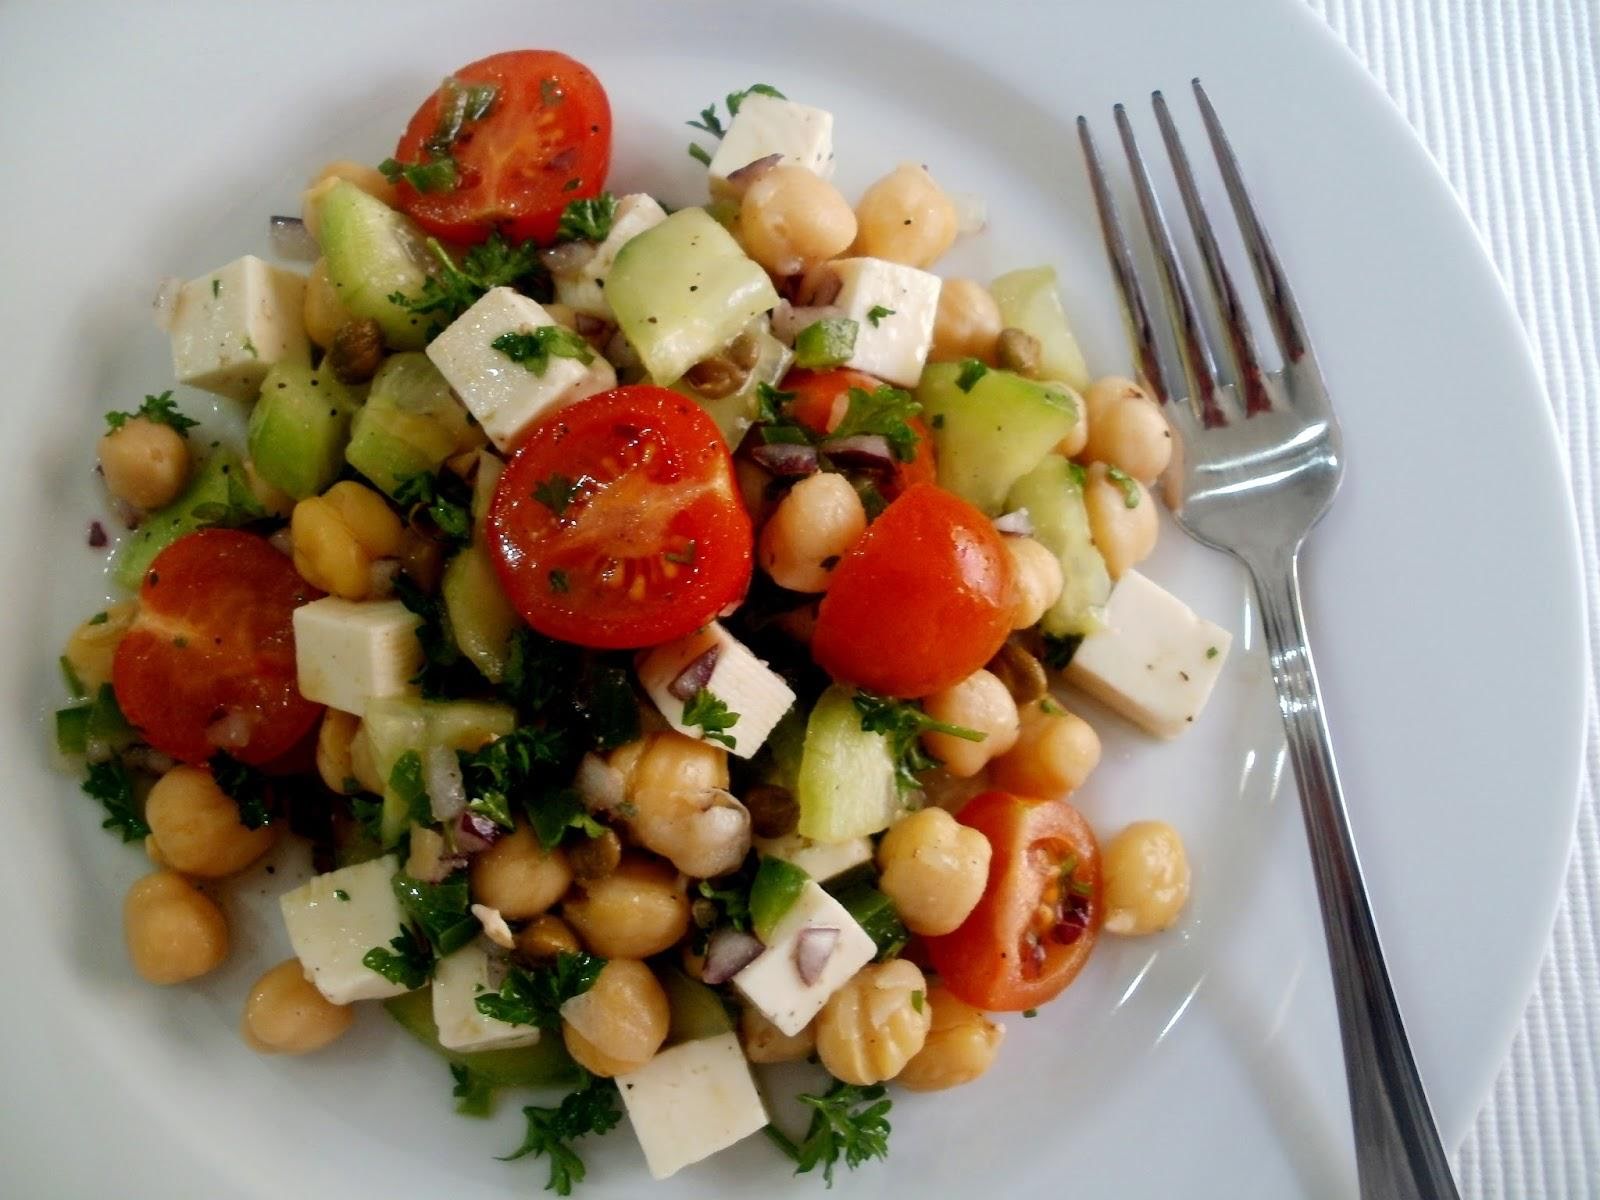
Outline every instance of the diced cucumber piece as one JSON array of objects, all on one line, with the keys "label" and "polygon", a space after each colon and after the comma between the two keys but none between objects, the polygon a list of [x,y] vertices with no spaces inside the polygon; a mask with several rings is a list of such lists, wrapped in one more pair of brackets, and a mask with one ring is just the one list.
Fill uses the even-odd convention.
[{"label": "diced cucumber piece", "polygon": [[323,492],[336,480],[343,466],[352,417],[357,407],[356,397],[333,374],[326,359],[316,371],[304,364],[278,363],[268,370],[248,425],[248,453],[258,473],[296,501]]},{"label": "diced cucumber piece", "polygon": [[927,366],[915,394],[932,429],[940,485],[992,516],[1000,514],[1012,485],[1041,461],[1081,419],[1081,405],[1073,396],[1007,371],[988,369],[966,391],[960,386],[962,364],[940,363]]},{"label": "diced cucumber piece", "polygon": [[389,356],[374,377],[366,404],[356,412],[345,457],[349,464],[391,497],[404,480],[419,473],[437,473],[446,459],[466,447],[471,428],[465,408],[455,398],[446,379],[423,353],[405,353]]},{"label": "diced cucumber piece", "polygon": [[808,369],[827,368],[837,366],[849,360],[854,353],[859,326],[855,320],[848,318],[825,318],[803,328],[796,336],[794,346],[795,366]]},{"label": "diced cucumber piece", "polygon": [[220,446],[203,462],[182,494],[170,505],[150,515],[122,544],[112,573],[117,582],[128,589],[138,589],[149,566],[164,548],[184,535],[211,526],[237,527],[267,515],[250,489],[240,456],[230,448]]},{"label": "diced cucumber piece", "polygon": [[786,788],[791,792],[797,791],[800,768],[803,757],[807,720],[803,711],[797,707],[791,707],[768,736],[766,748],[770,753],[770,763],[764,774],[765,782]]},{"label": "diced cucumber piece", "polygon": [[798,866],[779,858],[763,857],[751,887],[749,906],[753,932],[764,943],[769,941],[773,931],[797,900],[809,879],[808,873]]},{"label": "diced cucumber piece", "polygon": [[87,746],[87,731],[91,706],[87,704],[80,704],[57,710],[55,716],[56,743],[58,751],[64,755],[79,755],[85,753]]},{"label": "diced cucumber piece", "polygon": [[484,449],[480,454],[474,479],[471,509],[472,518],[475,525],[480,525],[484,520],[496,486],[505,468],[504,460]]},{"label": "diced cucumber piece", "polygon": [[764,315],[752,323],[743,333],[755,339],[758,350],[756,362],[742,386],[736,391],[725,396],[712,398],[702,395],[684,379],[677,380],[673,387],[696,400],[713,418],[731,449],[737,447],[757,417],[759,410],[758,388],[762,384],[774,387],[787,371],[793,359],[791,350],[771,334],[769,320]]},{"label": "diced cucumber piece", "polygon": [[1054,637],[1083,636],[1100,628],[1100,614],[1110,596],[1112,584],[1104,560],[1093,543],[1083,496],[1080,469],[1060,456],[1050,455],[1012,488],[1005,504],[1009,510],[1027,508],[1033,528],[1033,537],[1057,555],[1063,570],[1064,586],[1060,599],[1041,617],[1040,628]]},{"label": "diced cucumber piece", "polygon": [[864,730],[850,690],[835,684],[822,694],[808,720],[796,789],[800,808],[798,832],[816,842],[836,842],[871,834],[888,827],[902,807],[889,743],[883,735]]},{"label": "diced cucumber piece", "polygon": [[461,651],[493,683],[501,682],[510,650],[512,634],[521,622],[503,591],[487,554],[478,546],[468,546],[459,552],[446,567],[441,581],[441,592],[454,638]]},{"label": "diced cucumber piece", "polygon": [[1043,378],[1063,381],[1078,392],[1088,387],[1090,376],[1083,354],[1069,325],[1058,294],[1056,270],[1048,265],[1014,271],[994,279],[989,288],[1000,309],[1003,324],[1029,333],[1040,342],[1040,373]]},{"label": "diced cucumber piece", "polygon": [[879,959],[895,956],[909,940],[909,934],[888,896],[875,886],[876,877],[851,876],[849,882],[833,890],[833,895],[873,940],[877,946]]},{"label": "diced cucumber piece", "polygon": [[436,263],[420,231],[408,218],[347,181],[339,181],[320,198],[320,242],[327,261],[328,276],[345,307],[356,316],[377,320],[390,347],[403,350],[420,350],[427,341],[429,321],[389,299],[395,294],[417,297]]},{"label": "diced cucumber piece", "polygon": [[383,797],[381,835],[385,848],[394,846],[409,826],[410,815],[407,801],[387,785],[396,762],[408,751],[422,752],[436,745],[455,750],[474,750],[497,737],[509,734],[516,728],[516,713],[507,705],[473,701],[426,701],[401,696],[371,701],[363,717],[363,727],[369,739],[378,776],[386,782]]},{"label": "diced cucumber piece", "polygon": [[532,1045],[509,1049],[468,1052],[446,1050],[439,1043],[433,1012],[431,988],[424,987],[384,1001],[384,1008],[407,1032],[448,1062],[469,1068],[478,1078],[495,1087],[567,1085],[577,1081],[578,1072],[558,1034],[547,1031]]},{"label": "diced cucumber piece", "polygon": [[722,1035],[733,1031],[734,1023],[720,997],[712,988],[690,977],[675,966],[667,966],[658,971],[658,978],[667,996],[669,1007],[669,1025],[667,1044],[673,1044]]},{"label": "diced cucumber piece", "polygon": [[746,256],[731,234],[700,207],[679,211],[631,240],[619,251],[606,284],[606,295],[620,328],[654,381],[664,385],[677,381],[690,367],[726,346],[752,319],[776,306],[779,297],[764,269]]}]

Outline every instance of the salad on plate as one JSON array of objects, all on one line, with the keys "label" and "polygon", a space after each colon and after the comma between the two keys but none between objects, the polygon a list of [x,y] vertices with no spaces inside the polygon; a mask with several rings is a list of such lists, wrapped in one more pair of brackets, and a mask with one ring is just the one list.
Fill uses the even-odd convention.
[{"label": "salad on plate", "polygon": [[[290,956],[241,996],[243,1041],[259,1053],[307,1054],[332,1044],[373,1001],[447,1062],[460,1112],[483,1115],[507,1088],[545,1088],[511,1157],[540,1156],[561,1195],[584,1177],[582,1143],[628,1120],[657,1179],[763,1131],[798,1172],[853,1167],[887,1154],[893,1089],[936,1091],[975,1081],[1001,1058],[1004,1012],[1033,1016],[1079,975],[1102,933],[1136,937],[1170,928],[1189,897],[1189,862],[1174,828],[1142,820],[1101,840],[1069,801],[1097,767],[1101,741],[1071,700],[1080,693],[1160,739],[1181,735],[1202,715],[1231,638],[1137,569],[1159,535],[1153,486],[1174,449],[1161,408],[1132,380],[1090,376],[1046,266],[989,280],[942,279],[931,268],[981,218],[914,162],[892,168],[852,204],[833,184],[832,114],[757,83],[700,112],[689,151],[707,170],[705,202],[672,210],[650,194],[610,194],[612,111],[598,77],[562,53],[519,49],[463,66],[428,95],[381,166],[333,162],[306,189],[301,218],[271,218],[273,263],[249,253],[157,296],[177,380],[249,415],[243,443],[209,438],[167,389],[106,418],[98,465],[125,536],[90,529],[122,594],[73,632],[61,661],[72,700],[55,715],[56,736],[116,835],[143,848],[154,868],[127,893],[123,921],[132,968],[159,986],[204,978],[230,951],[219,891],[285,837],[308,841],[315,872],[279,897]],[[774,1125],[761,1065],[806,1060],[821,1067],[804,1126]]]}]

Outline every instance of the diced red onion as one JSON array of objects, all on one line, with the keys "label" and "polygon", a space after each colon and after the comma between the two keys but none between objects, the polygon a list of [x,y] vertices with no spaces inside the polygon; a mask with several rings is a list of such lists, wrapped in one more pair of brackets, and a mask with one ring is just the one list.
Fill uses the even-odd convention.
[{"label": "diced red onion", "polygon": [[427,749],[423,757],[424,785],[429,796],[430,806],[434,819],[443,823],[451,821],[465,809],[467,801],[460,765],[455,751],[442,746],[432,746]]},{"label": "diced red onion", "polygon": [[601,318],[589,313],[577,312],[574,316],[574,330],[587,339],[597,339],[604,335],[609,336],[610,323]]},{"label": "diced red onion", "polygon": [[291,530],[290,526],[286,525],[272,534],[267,540],[274,549],[287,556],[292,556],[294,551]]},{"label": "diced red onion", "polygon": [[291,261],[314,262],[321,254],[321,249],[301,218],[292,216],[274,215],[269,218],[269,239],[272,250],[276,256]]},{"label": "diced red onion", "polygon": [[[394,591],[395,581],[401,570],[401,562],[395,558],[383,558],[372,561],[369,574],[371,599],[381,599],[389,597]],[[289,551],[292,555],[292,544]]]},{"label": "diced red onion", "polygon": [[183,280],[172,276],[164,276],[160,280],[152,302],[155,323],[162,332],[170,332],[175,319],[180,292],[183,286]]},{"label": "diced red onion", "polygon": [[164,774],[176,765],[176,761],[170,756],[149,746],[135,745],[122,752],[123,761],[130,767],[156,775]]},{"label": "diced red onion", "polygon": [[775,153],[755,160],[736,169],[727,176],[726,182],[732,194],[741,198],[749,187],[769,171],[781,163],[783,157],[782,153]]},{"label": "diced red onion", "polygon": [[759,956],[764,950],[762,943],[751,934],[724,927],[712,934],[708,942],[705,962],[702,972],[702,980],[709,985],[715,986],[726,982]]},{"label": "diced red onion", "polygon": [[965,235],[981,232],[987,226],[987,204],[983,198],[971,193],[949,193],[948,197],[955,211],[958,234]]},{"label": "diced red onion", "polygon": [[592,812],[610,811],[619,807],[624,803],[626,796],[625,780],[623,774],[597,755],[589,752],[580,762],[574,779],[573,785],[586,809]]},{"label": "diced red onion", "polygon": [[702,689],[706,687],[714,672],[721,655],[721,643],[714,643],[683,668],[668,686],[670,696],[687,703]]},{"label": "diced red onion", "polygon": [[[800,331],[820,320],[843,316],[843,311],[826,303],[818,305],[796,306],[781,301],[771,312],[771,333],[782,343],[791,346]],[[837,295],[836,287],[833,295]]]},{"label": "diced red onion", "polygon": [[804,275],[796,294],[796,299],[802,304],[812,306],[831,306],[843,290],[843,280],[831,264],[824,263],[813,268]]},{"label": "diced red onion", "polygon": [[840,928],[825,926],[811,926],[803,930],[797,937],[794,952],[796,965],[802,982],[807,986],[811,986],[819,980],[838,943],[841,933]]},{"label": "diced red onion", "polygon": [[783,476],[800,477],[815,474],[819,467],[816,448],[808,445],[785,443],[769,443],[755,446],[750,452],[751,459],[762,467],[776,475]]},{"label": "diced red onion", "polygon": [[993,525],[996,531],[1005,534],[1021,536],[1032,536],[1034,529],[1030,514],[1025,507],[1002,515],[993,519]]},{"label": "diced red onion", "polygon": [[596,248],[595,244],[587,241],[568,241],[540,251],[540,257],[547,269],[554,275],[574,275],[584,267],[594,256]]},{"label": "diced red onion", "polygon": [[491,818],[470,810],[463,810],[458,815],[452,828],[452,839],[458,851],[470,855],[486,850],[498,840],[503,831]]},{"label": "diced red onion", "polygon": [[102,523],[96,519],[90,522],[87,537],[87,544],[93,548],[104,548],[108,543],[108,536]]},{"label": "diced red onion", "polygon": [[235,749],[248,745],[256,725],[260,720],[259,715],[240,711],[234,711],[211,723],[206,730],[206,738],[211,745],[224,749]]},{"label": "diced red onion", "polygon": [[1057,943],[1063,945],[1072,945],[1079,939],[1086,929],[1086,923],[1080,918],[1074,915],[1065,917],[1052,928],[1052,937]]},{"label": "diced red onion", "polygon": [[826,441],[820,445],[819,452],[844,465],[868,468],[889,469],[893,467],[895,460],[887,439],[883,435],[863,434]]}]

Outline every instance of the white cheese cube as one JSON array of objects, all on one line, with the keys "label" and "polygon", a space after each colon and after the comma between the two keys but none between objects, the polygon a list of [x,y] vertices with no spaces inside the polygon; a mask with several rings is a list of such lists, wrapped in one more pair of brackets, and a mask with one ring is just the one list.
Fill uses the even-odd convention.
[{"label": "white cheese cube", "polygon": [[594,352],[588,364],[577,358],[550,356],[541,374],[491,346],[495,339],[506,333],[525,333],[556,323],[539,304],[507,287],[492,288],[427,346],[426,353],[499,450],[509,450],[532,423],[548,411],[615,386],[616,376],[608,361]]},{"label": "white cheese cube", "polygon": [[402,934],[404,917],[391,885],[398,861],[391,855],[317,876],[280,897],[280,907],[291,944],[309,979],[331,1003],[346,1004],[359,1000],[389,998],[409,990],[364,965],[363,958],[374,948],[389,949],[393,939]]},{"label": "white cheese cube", "polygon": [[305,277],[274,266],[253,255],[247,255],[211,273],[186,283],[179,292],[170,329],[174,371],[178,382],[244,401],[254,399],[269,367],[278,362],[309,362],[309,344],[303,322]]},{"label": "white cheese cube", "polygon": [[557,300],[578,312],[609,320],[613,316],[604,292],[604,285],[618,252],[634,237],[664,220],[667,214],[658,202],[648,194],[629,194],[619,199],[611,228],[606,238],[595,246],[593,255],[575,272],[553,274]]},{"label": "white cheese cube", "polygon": [[432,1008],[440,1045],[449,1050],[468,1051],[515,1048],[535,1044],[541,1036],[537,1027],[510,1024],[482,1014],[476,1007],[477,996],[498,990],[504,971],[480,943],[474,942],[438,960],[432,987]]},{"label": "white cheese cube", "polygon": [[769,1121],[736,1034],[730,1033],[687,1042],[661,1051],[640,1069],[615,1078],[653,1179],[661,1180],[761,1130]]},{"label": "white cheese cube", "polygon": [[803,166],[826,180],[832,176],[834,164],[832,137],[833,115],[827,111],[758,93],[746,95],[712,158],[709,168],[710,187],[714,195],[726,194],[728,176],[741,167],[774,154],[781,155],[781,164]]},{"label": "white cheese cube", "polygon": [[423,652],[415,633],[420,619],[397,600],[355,602],[336,597],[326,597],[294,609],[293,624],[299,690],[306,699],[361,716],[369,700],[412,694],[416,691],[411,681],[423,665]]},{"label": "white cheese cube", "polygon": [[832,304],[859,325],[853,354],[844,366],[871,374],[899,387],[914,387],[919,380],[931,346],[941,284],[940,277],[921,270],[875,258],[849,258],[826,264],[842,286]]},{"label": "white cheese cube", "polygon": [[[765,950],[733,977],[732,984],[784,1034],[795,1036],[819,1013],[829,997],[877,955],[875,942],[836,899],[814,882],[808,880],[794,904],[774,929]],[[832,953],[815,982],[806,985],[799,973],[796,951],[802,932],[811,928],[832,928],[840,932]]]},{"label": "white cheese cube", "polygon": [[1208,699],[1231,646],[1232,636],[1227,630],[1194,614],[1184,603],[1137,572],[1129,570],[1117,581],[1105,610],[1102,629],[1083,638],[1065,673],[1066,680],[1153,734],[1171,739],[1195,723]]},{"label": "white cheese cube", "polygon": [[816,842],[797,833],[791,833],[778,838],[754,838],[754,847],[761,855],[781,859],[804,870],[814,881],[825,882],[873,859],[873,847],[869,838],[859,837],[836,843]]},{"label": "white cheese cube", "polygon": [[723,731],[731,741],[730,752],[745,759],[753,756],[797,698],[784,680],[715,621],[699,631],[642,653],[636,668],[642,686],[672,727],[687,736],[703,739],[706,731],[699,725],[685,723],[682,718],[689,703],[675,697],[670,690],[680,674],[703,656],[714,655],[714,663],[703,685],[705,691],[725,704],[730,715],[738,715],[735,723]]}]

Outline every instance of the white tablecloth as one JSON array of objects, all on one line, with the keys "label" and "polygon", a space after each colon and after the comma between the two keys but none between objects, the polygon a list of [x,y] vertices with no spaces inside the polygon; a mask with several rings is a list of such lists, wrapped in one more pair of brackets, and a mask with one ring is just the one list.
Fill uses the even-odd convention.
[{"label": "white tablecloth", "polygon": [[[1596,475],[1600,468],[1600,39],[1600,0],[1309,0],[1398,103],[1466,204],[1499,267],[1541,359],[1556,419],[1567,446],[1584,552],[1591,654],[1600,654],[1600,556],[1596,531]],[[1509,1059],[1456,1162],[1463,1193],[1471,1197],[1600,1197],[1600,774],[1600,724],[1591,703],[1582,806],[1565,894],[1537,985]]]}]

